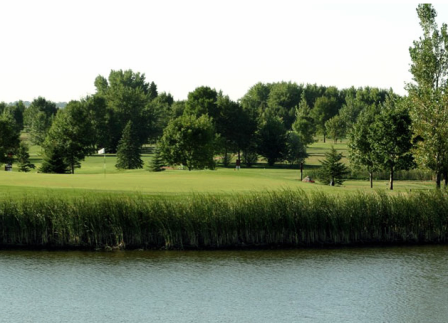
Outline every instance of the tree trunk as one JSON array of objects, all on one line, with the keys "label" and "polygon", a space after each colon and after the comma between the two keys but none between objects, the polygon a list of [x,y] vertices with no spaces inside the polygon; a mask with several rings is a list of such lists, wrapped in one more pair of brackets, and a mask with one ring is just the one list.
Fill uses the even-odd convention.
[{"label": "tree trunk", "polygon": [[446,171],[444,171],[444,188],[446,191],[448,184],[448,172]]},{"label": "tree trunk", "polygon": [[394,169],[393,166],[390,170],[390,190],[393,190],[393,181],[394,173]]},{"label": "tree trunk", "polygon": [[373,188],[373,173],[371,172],[369,172],[370,187],[371,188]]},{"label": "tree trunk", "polygon": [[227,144],[225,148],[224,162],[224,166],[227,167],[229,164],[228,155]]},{"label": "tree trunk", "polygon": [[441,188],[441,172],[439,172],[441,171],[437,172],[436,177],[436,188],[439,189]]}]

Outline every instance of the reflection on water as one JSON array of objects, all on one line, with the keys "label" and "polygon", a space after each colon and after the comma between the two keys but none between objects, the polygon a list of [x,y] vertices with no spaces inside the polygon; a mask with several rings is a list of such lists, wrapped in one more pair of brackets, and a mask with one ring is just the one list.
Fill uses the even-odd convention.
[{"label": "reflection on water", "polygon": [[448,316],[448,273],[448,246],[443,246],[420,247],[319,250],[179,252],[153,252],[141,251],[105,253],[93,252],[52,252],[0,251],[0,322],[378,322],[445,322]]}]

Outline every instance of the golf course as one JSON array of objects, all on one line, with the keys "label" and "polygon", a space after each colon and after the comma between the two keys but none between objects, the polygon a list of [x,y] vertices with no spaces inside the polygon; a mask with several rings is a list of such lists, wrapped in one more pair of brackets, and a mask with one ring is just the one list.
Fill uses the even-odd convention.
[{"label": "golf course", "polygon": [[[133,195],[137,194],[148,198],[157,197],[181,198],[196,193],[218,196],[231,196],[235,194],[248,194],[255,192],[277,191],[287,189],[310,191],[319,191],[329,194],[343,194],[354,193],[359,191],[370,192],[378,190],[389,192],[387,180],[375,180],[373,190],[369,187],[368,175],[363,179],[345,181],[342,186],[334,187],[321,184],[317,179],[315,183],[302,182],[300,170],[298,166],[291,168],[287,164],[270,167],[262,160],[251,168],[242,168],[237,172],[234,167],[218,167],[214,170],[198,170],[190,171],[178,167],[168,168],[162,172],[149,172],[146,168],[134,170],[120,170],[115,167],[116,161],[116,155],[95,155],[87,157],[75,174],[46,174],[38,172],[41,161],[41,151],[39,146],[32,146],[30,152],[31,160],[37,168],[28,173],[18,172],[14,167],[12,172],[0,171],[0,198],[4,199],[55,195],[68,197],[97,194],[101,195],[116,194]],[[320,140],[309,147],[308,151],[309,157],[305,160],[302,178],[309,176],[313,177],[320,165],[320,160],[324,159],[324,155],[333,146],[344,155],[343,161],[348,164],[347,156],[348,152],[346,141],[335,144],[331,142],[324,143]],[[434,189],[434,183],[428,180],[396,180],[394,190],[391,194],[407,193],[411,191],[428,190]],[[143,154],[142,159],[147,166],[152,157],[152,154]]]}]

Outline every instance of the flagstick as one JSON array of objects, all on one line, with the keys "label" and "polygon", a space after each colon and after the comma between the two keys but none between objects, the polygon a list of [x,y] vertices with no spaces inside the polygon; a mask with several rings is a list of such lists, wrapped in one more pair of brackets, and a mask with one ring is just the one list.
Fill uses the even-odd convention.
[{"label": "flagstick", "polygon": [[103,164],[104,174],[104,178],[106,178],[106,155],[104,152],[104,160]]}]

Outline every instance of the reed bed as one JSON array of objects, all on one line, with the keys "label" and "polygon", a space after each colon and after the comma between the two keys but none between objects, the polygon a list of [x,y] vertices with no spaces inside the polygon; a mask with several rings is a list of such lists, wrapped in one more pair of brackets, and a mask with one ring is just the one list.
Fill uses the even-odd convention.
[{"label": "reed bed", "polygon": [[285,248],[290,247],[345,246],[369,244],[448,243],[448,194],[436,191],[420,192],[403,195],[388,195],[384,193],[359,193],[341,196],[330,195],[320,192],[309,193],[299,190],[285,190],[281,191],[236,195],[232,199],[208,195],[193,195],[183,200],[155,199],[150,200],[137,196],[102,196],[97,198],[86,196],[68,200],[51,196],[43,199],[31,198],[16,201],[11,199],[0,201],[0,248],[121,249],[203,249],[269,247]]}]

